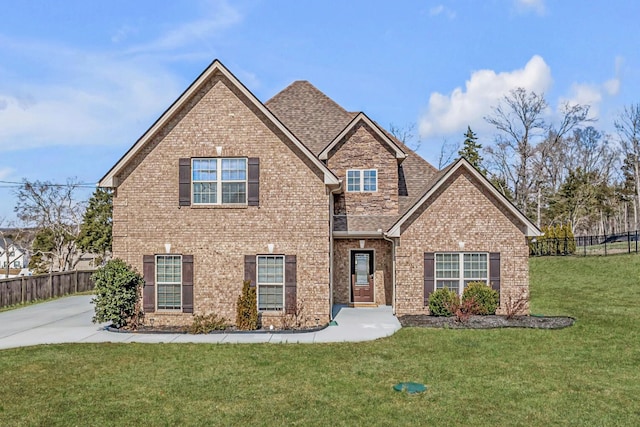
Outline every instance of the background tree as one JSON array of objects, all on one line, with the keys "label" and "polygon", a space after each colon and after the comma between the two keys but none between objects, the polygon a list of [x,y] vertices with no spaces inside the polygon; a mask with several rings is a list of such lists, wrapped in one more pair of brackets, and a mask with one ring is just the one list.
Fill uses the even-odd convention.
[{"label": "background tree", "polygon": [[84,214],[82,223],[77,241],[78,248],[85,252],[88,252],[100,255],[100,263],[107,261],[112,249],[112,219],[113,203],[112,192],[106,189],[97,188],[89,200],[87,208]]},{"label": "background tree", "polygon": [[640,103],[626,106],[615,121],[615,125],[618,135],[623,157],[629,174],[631,175],[635,189],[634,199],[634,210],[635,214],[634,221],[634,225],[635,229],[640,228],[637,212],[640,210]]},{"label": "background tree", "polygon": [[417,135],[415,123],[409,123],[402,126],[390,123],[389,128],[389,132],[397,139],[412,150],[417,151],[421,145],[421,141]]},{"label": "background tree", "polygon": [[486,175],[487,172],[482,165],[483,159],[480,153],[482,146],[481,144],[477,142],[477,136],[471,129],[469,125],[465,135],[464,133],[465,139],[463,143],[463,147],[458,151],[459,156],[463,157],[469,161],[474,167],[484,175]]},{"label": "background tree", "polygon": [[41,249],[36,249],[33,254],[45,258],[51,257],[53,270],[64,271],[74,269],[82,254],[81,254],[75,242],[80,232],[80,227],[84,210],[84,203],[75,200],[75,193],[81,185],[75,180],[69,179],[66,184],[54,184],[50,182],[33,181],[23,180],[23,183],[16,192],[17,202],[14,210],[19,220],[28,227],[36,228],[40,237]]}]

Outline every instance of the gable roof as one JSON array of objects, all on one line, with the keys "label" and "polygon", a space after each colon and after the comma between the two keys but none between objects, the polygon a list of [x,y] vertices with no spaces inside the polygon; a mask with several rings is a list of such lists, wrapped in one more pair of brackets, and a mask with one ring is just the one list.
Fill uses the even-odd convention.
[{"label": "gable roof", "polygon": [[356,115],[346,127],[321,151],[318,156],[322,160],[327,160],[329,152],[357,125],[362,122],[371,128],[391,149],[394,152],[396,159],[402,160],[406,158],[407,154],[390,138],[388,137],[386,133],[381,130],[379,126],[370,119],[362,111]]},{"label": "gable roof", "polygon": [[309,147],[314,154],[318,155],[331,139],[337,135],[350,121],[353,117],[353,113],[348,112],[330,98],[307,81],[296,81],[271,98],[265,104],[303,143]]},{"label": "gable roof", "polygon": [[339,181],[335,174],[328,169],[326,165],[317,158],[315,154],[306,146],[263,104],[216,58],[198,77],[137,141],[125,154],[107,173],[99,182],[99,186],[113,188],[119,186],[116,177],[124,168],[145,146],[177,113],[182,106],[186,104],[193,94],[197,92],[209,79],[217,73],[221,73],[226,78],[262,113],[288,138],[310,161],[314,165],[324,173],[324,183],[328,185],[340,185]]},{"label": "gable roof", "polygon": [[523,224],[525,228],[524,232],[526,236],[539,236],[543,234],[532,222],[501,193],[491,184],[489,180],[474,167],[465,158],[461,157],[460,159],[443,169],[435,176],[430,184],[425,191],[411,207],[403,214],[399,218],[393,226],[389,230],[387,234],[390,237],[400,237],[401,227],[426,201],[432,197],[457,170],[464,168],[473,176],[500,202],[506,207],[509,212]]}]

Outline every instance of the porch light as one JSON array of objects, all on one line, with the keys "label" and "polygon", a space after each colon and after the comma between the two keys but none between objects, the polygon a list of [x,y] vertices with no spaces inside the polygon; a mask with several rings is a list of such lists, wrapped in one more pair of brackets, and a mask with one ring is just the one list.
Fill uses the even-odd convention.
[{"label": "porch light", "polygon": [[269,253],[272,254],[274,250],[274,245],[273,243],[269,243],[267,246],[268,250]]},{"label": "porch light", "polygon": [[365,246],[365,242],[367,241],[363,240],[359,240],[359,245],[362,250]]},{"label": "porch light", "polygon": [[165,243],[164,245],[165,249],[165,253],[169,254],[170,252],[171,254],[171,244],[169,243]]},{"label": "porch light", "polygon": [[217,156],[221,156],[222,154],[222,146],[216,146],[216,150]]}]

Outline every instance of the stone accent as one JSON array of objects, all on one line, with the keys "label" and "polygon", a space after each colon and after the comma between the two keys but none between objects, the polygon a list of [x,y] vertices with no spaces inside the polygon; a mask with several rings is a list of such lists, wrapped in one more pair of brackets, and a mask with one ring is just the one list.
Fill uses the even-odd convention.
[{"label": "stone accent", "polygon": [[[365,245],[363,250],[374,250],[374,302],[379,305],[392,305],[392,295],[393,291],[392,286],[392,248],[390,242],[382,239],[365,239]],[[333,274],[334,278],[333,291],[334,304],[347,304],[351,303],[351,268],[350,262],[352,250],[360,250],[359,239],[336,239],[334,242],[334,270]]]},{"label": "stone accent", "polygon": [[[119,183],[114,200],[113,254],[142,272],[143,255],[164,253],[164,243],[171,243],[171,253],[194,255],[194,314],[215,313],[235,322],[237,298],[241,291],[244,275],[244,255],[267,254],[267,243],[275,244],[274,254],[297,254],[297,298],[304,301],[306,312],[314,327],[317,318],[321,325],[329,321],[329,198],[320,172],[308,165],[309,160],[285,137],[229,82],[218,74],[187,102],[166,127],[160,130],[118,178]],[[260,161],[260,207],[227,208],[178,206],[178,159],[192,157],[216,157],[216,146],[222,147],[222,157],[258,157]],[[186,325],[192,322],[192,315],[172,312],[148,313],[147,319],[154,319],[154,325]],[[263,313],[263,321],[267,326],[282,315],[278,312]]]},{"label": "stone accent", "polygon": [[[528,292],[528,247],[519,220],[515,219],[467,170],[461,169],[405,223],[401,232],[400,245],[396,250],[396,313],[400,315],[405,314],[425,314],[429,311],[424,305],[424,252],[499,252],[501,256],[501,306],[498,313],[503,313],[508,295]],[[460,248],[459,242],[464,242],[464,249]]]},{"label": "stone accent", "polygon": [[336,198],[335,214],[360,215],[398,215],[398,166],[395,155],[387,145],[375,133],[367,124],[362,123],[353,128],[345,137],[329,154],[327,165],[343,181],[346,191],[346,169],[377,169],[378,185],[378,191],[369,193],[346,192]]}]

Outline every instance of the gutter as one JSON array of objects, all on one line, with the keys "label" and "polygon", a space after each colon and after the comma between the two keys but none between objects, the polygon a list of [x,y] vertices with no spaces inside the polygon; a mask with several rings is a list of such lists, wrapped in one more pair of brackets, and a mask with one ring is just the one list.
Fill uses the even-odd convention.
[{"label": "gutter", "polygon": [[387,241],[391,242],[392,246],[392,312],[395,316],[396,312],[396,240],[388,237],[386,233],[382,233],[382,238]]},{"label": "gutter", "polygon": [[339,180],[339,185],[335,188],[329,191],[329,228],[330,226],[329,235],[330,256],[329,273],[329,287],[330,297],[329,301],[330,305],[330,320],[334,320],[333,315],[333,295],[334,279],[333,275],[334,271],[334,238],[333,234],[334,220],[334,195],[342,191],[343,180]]}]

